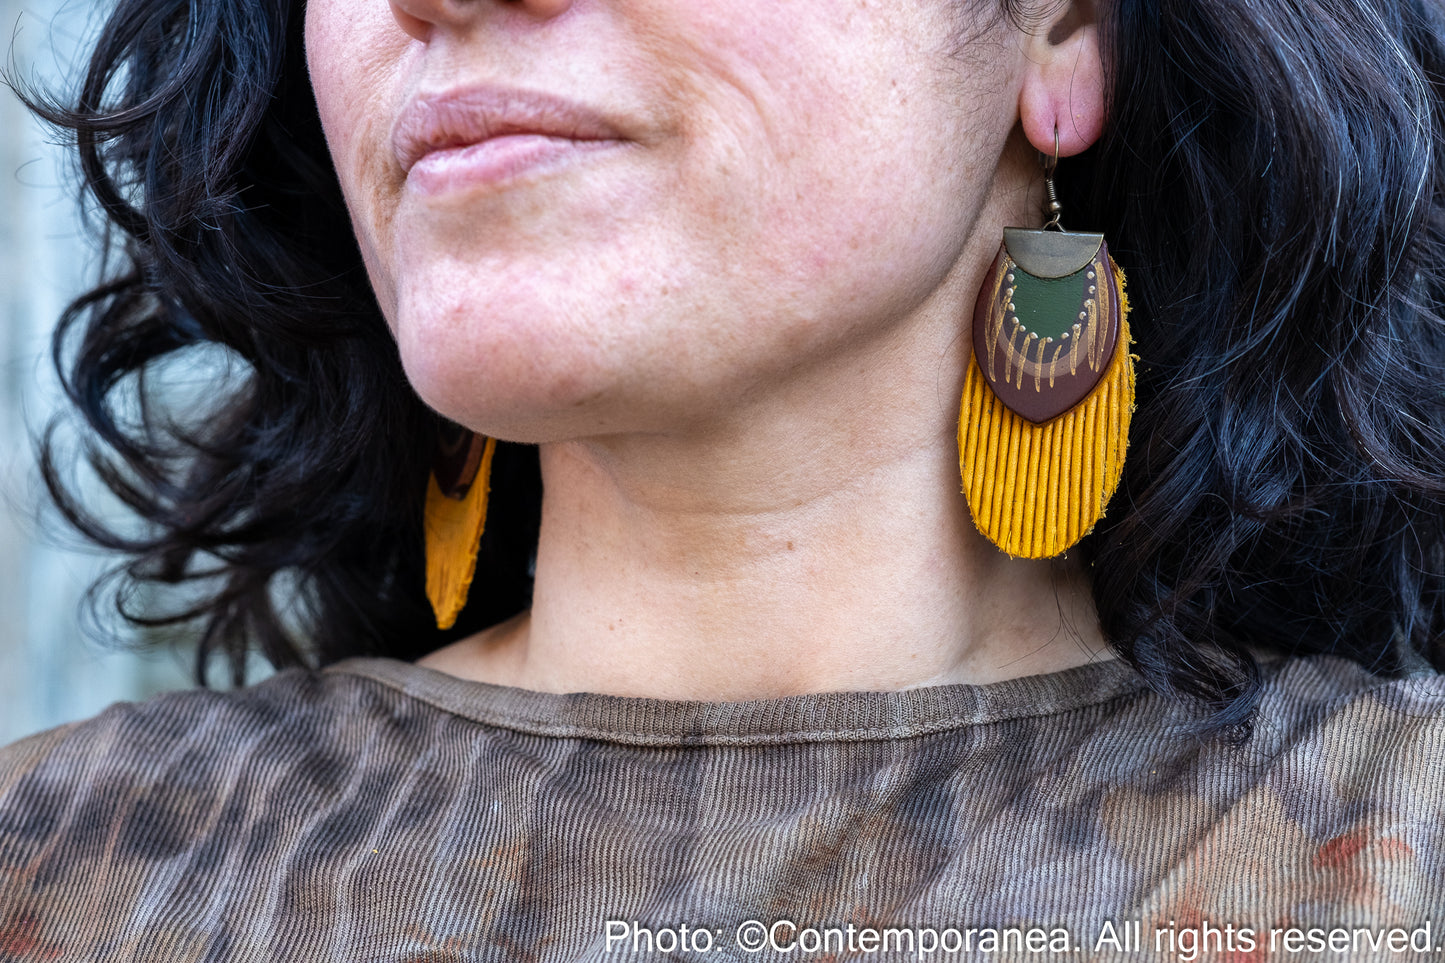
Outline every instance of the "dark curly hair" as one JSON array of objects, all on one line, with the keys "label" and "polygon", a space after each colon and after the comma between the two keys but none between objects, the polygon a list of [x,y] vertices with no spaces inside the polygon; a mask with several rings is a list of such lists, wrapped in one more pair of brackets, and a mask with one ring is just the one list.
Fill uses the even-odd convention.
[{"label": "dark curly hair", "polygon": [[[1114,0],[1101,28],[1112,93],[1103,141],[1060,171],[1074,228],[1102,229],[1130,275],[1140,373],[1131,453],[1108,517],[1084,544],[1104,631],[1117,651],[1152,683],[1197,704],[1206,729],[1246,726],[1256,701],[1261,653],[1338,653],[1386,674],[1445,664],[1445,348],[1441,157],[1445,157],[1445,18],[1434,0]],[[38,114],[74,135],[86,187],[108,219],[124,268],[69,307],[55,335],[55,357],[71,399],[93,430],[87,456],[106,483],[146,522],[145,534],[124,536],[89,514],[63,484],[52,435],[41,449],[43,474],[64,513],[94,540],[126,553],[129,584],[194,582],[207,589],[184,611],[128,613],[138,621],[200,624],[199,677],[210,658],[225,655],[239,678],[249,646],[280,667],[375,653],[410,659],[526,607],[541,500],[535,450],[502,446],[478,581],[460,624],[438,633],[424,597],[420,515],[437,418],[411,390],[365,276],[318,122],[301,48],[303,0],[120,0],[102,33],[74,104],[28,97]],[[145,376],[171,355],[220,345],[245,367],[203,416],[179,417],[147,396]],[[1019,0],[1001,0],[1004,14],[1022,17]]]}]

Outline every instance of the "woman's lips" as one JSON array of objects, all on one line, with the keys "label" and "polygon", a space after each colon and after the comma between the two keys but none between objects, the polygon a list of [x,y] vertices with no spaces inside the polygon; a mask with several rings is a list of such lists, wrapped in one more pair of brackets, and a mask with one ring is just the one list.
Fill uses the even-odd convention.
[{"label": "woman's lips", "polygon": [[500,185],[523,174],[537,172],[578,159],[586,154],[619,146],[623,142],[616,140],[581,140],[541,134],[522,133],[499,136],[476,143],[436,149],[422,156],[411,168],[408,175],[409,185],[424,194],[435,195],[472,187]]},{"label": "woman's lips", "polygon": [[393,128],[392,147],[411,187],[427,194],[441,194],[470,187],[497,186],[527,173],[543,171],[627,143],[617,130],[596,111],[564,99],[532,91],[482,86],[458,89],[434,95],[419,96],[408,103]]}]

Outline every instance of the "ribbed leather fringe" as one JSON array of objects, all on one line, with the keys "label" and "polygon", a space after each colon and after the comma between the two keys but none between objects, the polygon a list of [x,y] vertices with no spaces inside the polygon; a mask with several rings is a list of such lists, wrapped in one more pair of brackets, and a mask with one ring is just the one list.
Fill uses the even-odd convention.
[{"label": "ribbed leather fringe", "polygon": [[490,471],[497,440],[487,437],[478,474],[463,499],[448,498],[441,491],[434,476],[429,477],[425,511],[426,589],[440,629],[451,629],[464,606],[475,571],[480,537],[484,531],[490,486]]}]

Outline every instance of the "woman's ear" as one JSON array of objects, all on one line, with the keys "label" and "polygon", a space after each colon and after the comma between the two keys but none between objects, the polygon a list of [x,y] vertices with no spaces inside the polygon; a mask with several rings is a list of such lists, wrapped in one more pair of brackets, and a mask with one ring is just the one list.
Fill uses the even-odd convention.
[{"label": "woman's ear", "polygon": [[1036,150],[1051,156],[1055,151],[1055,129],[1059,156],[1071,156],[1089,148],[1100,136],[1103,128],[1105,95],[1103,70],[1099,42],[1098,3],[1094,0],[1070,0],[1050,7],[1049,14],[1036,20],[1024,40],[1028,62],[1020,95],[1020,115],[1025,135]]}]

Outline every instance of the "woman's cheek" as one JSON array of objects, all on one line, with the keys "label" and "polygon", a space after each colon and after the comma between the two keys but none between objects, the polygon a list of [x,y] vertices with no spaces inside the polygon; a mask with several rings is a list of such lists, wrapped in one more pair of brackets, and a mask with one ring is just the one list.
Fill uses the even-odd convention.
[{"label": "woman's cheek", "polygon": [[384,312],[390,317],[395,298],[390,247],[395,210],[406,179],[390,147],[390,128],[401,99],[401,79],[416,46],[397,26],[385,3],[342,4],[336,0],[311,0],[307,3],[305,30],[308,70],[321,124],[371,283]]}]

